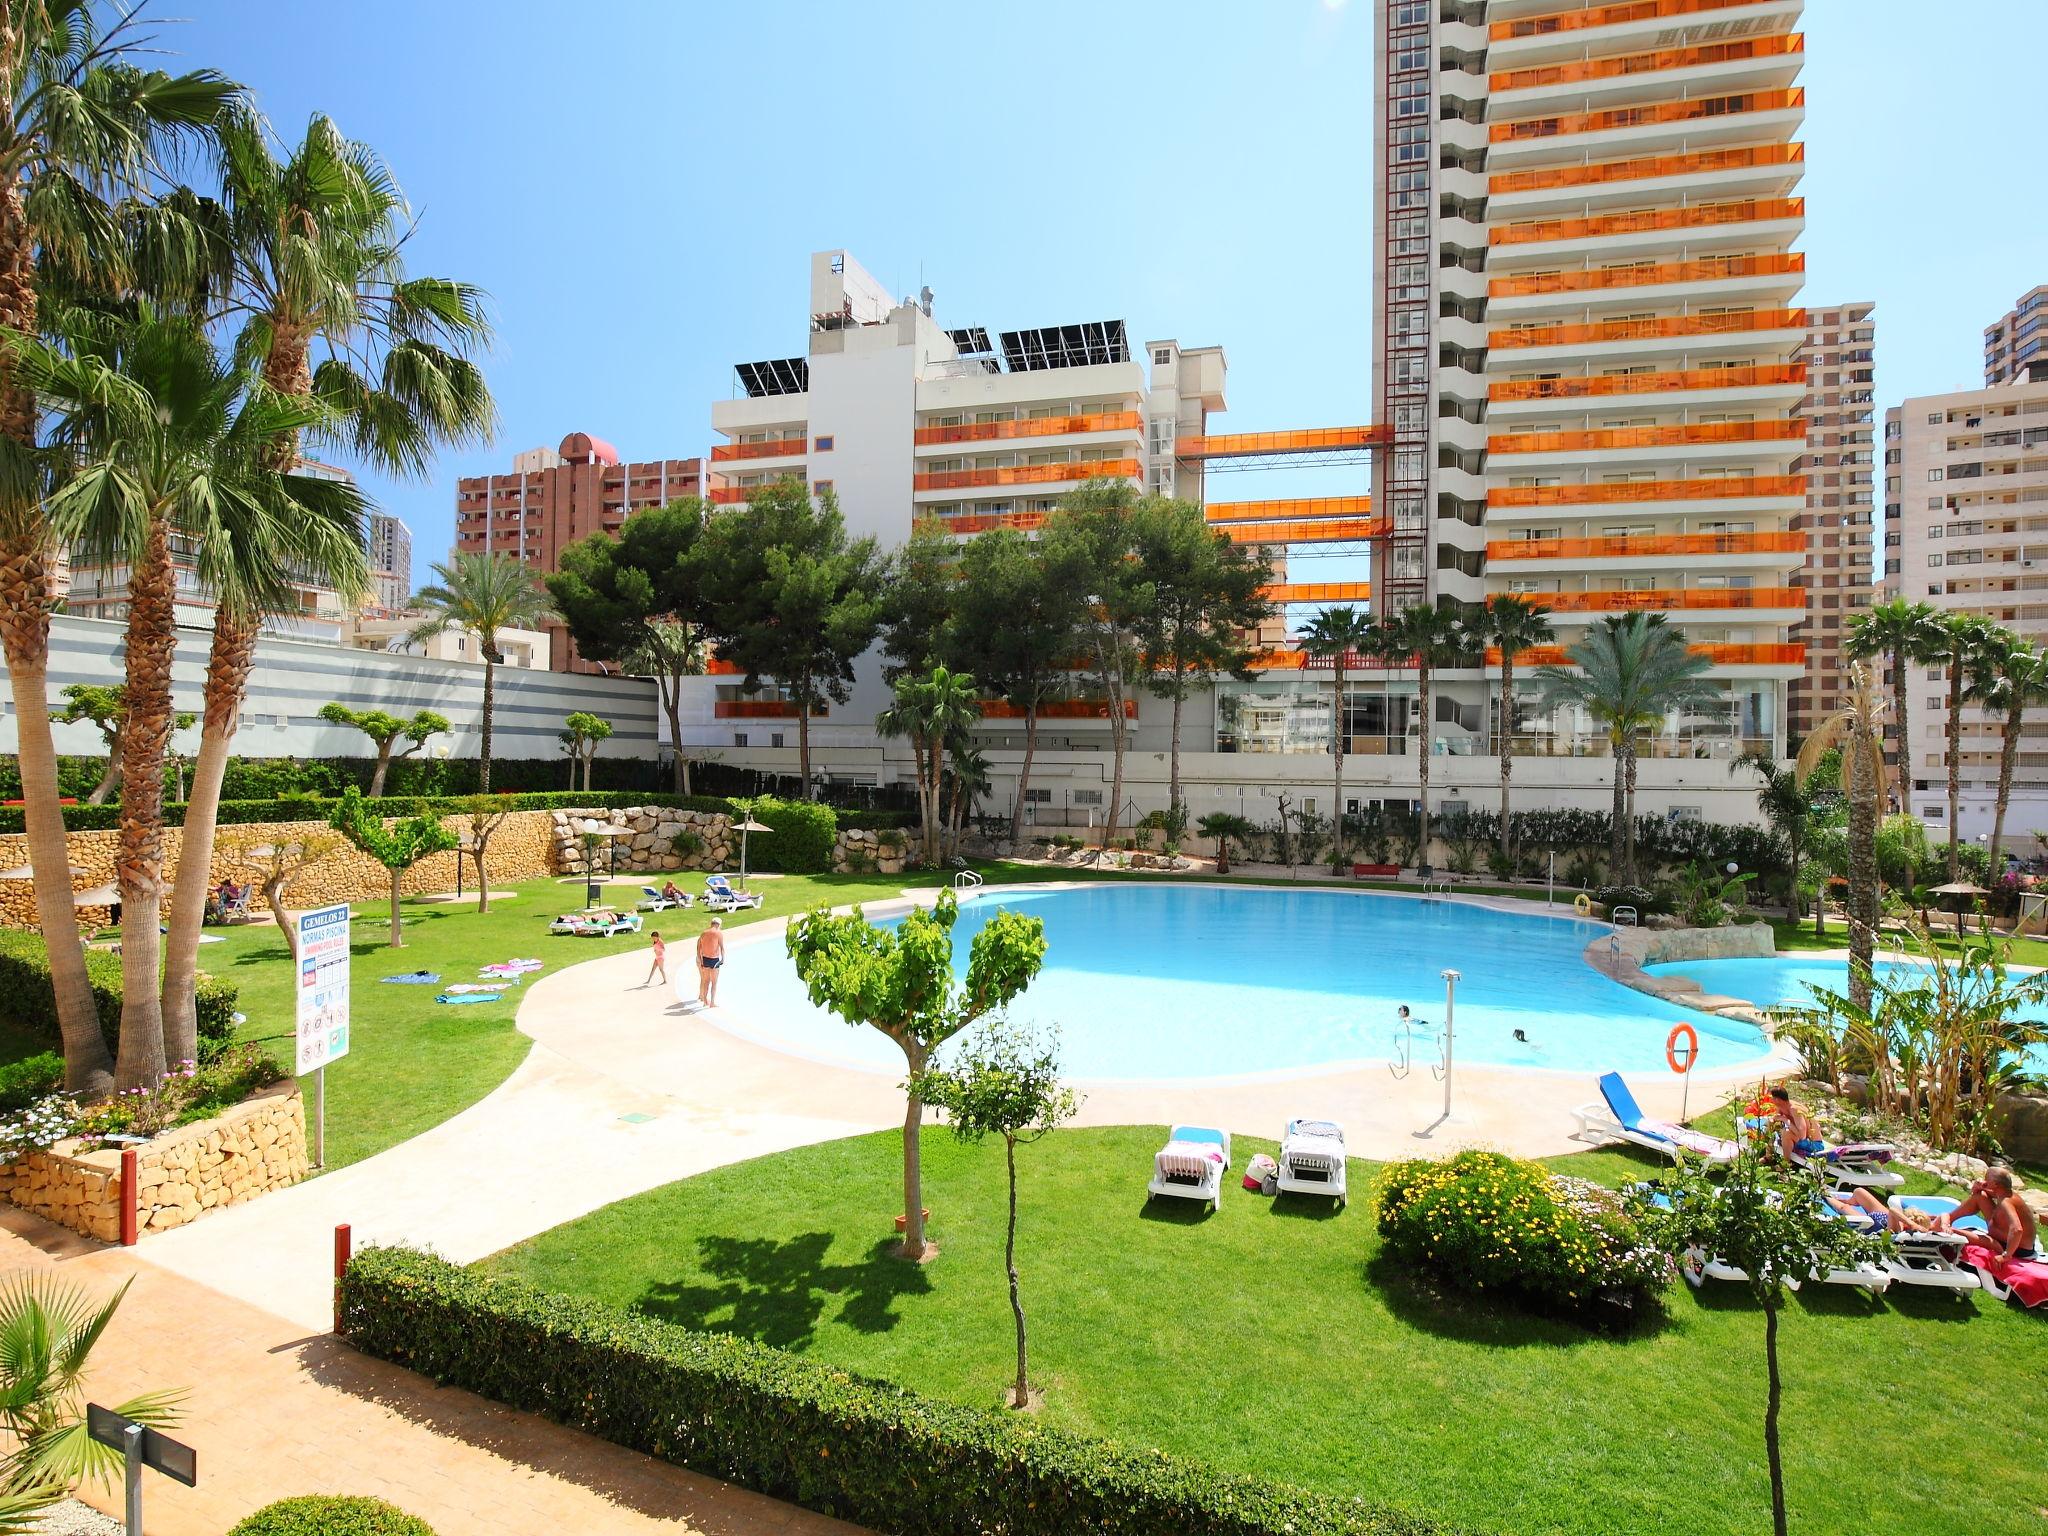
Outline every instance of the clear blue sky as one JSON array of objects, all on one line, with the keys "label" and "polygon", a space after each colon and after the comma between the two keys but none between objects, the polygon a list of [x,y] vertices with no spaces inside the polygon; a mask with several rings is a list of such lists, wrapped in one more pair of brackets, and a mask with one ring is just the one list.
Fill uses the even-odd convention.
[{"label": "clear blue sky", "polygon": [[[630,459],[705,451],[709,401],[731,393],[733,363],[803,350],[808,253],[842,245],[900,293],[930,283],[942,322],[1002,328],[1123,317],[1138,341],[1161,335],[1228,349],[1230,431],[1356,423],[1368,415],[1369,0],[1118,0],[866,5],[789,0],[711,6],[637,0],[585,10],[524,0],[188,0],[168,46],[246,82],[287,137],[316,109],[385,152],[421,215],[412,270],[463,277],[490,290],[500,338],[488,368],[505,423],[494,449],[444,458],[429,481],[371,487],[414,531],[417,580],[452,540],[454,480],[579,429],[608,438]],[[2030,0],[1807,0],[1808,302],[1877,301],[1879,404],[1981,382],[1981,328],[2048,273],[2039,69],[2048,52],[2048,4]],[[1216,495],[1336,494],[1365,488],[1357,469],[1303,477],[1245,476]]]}]

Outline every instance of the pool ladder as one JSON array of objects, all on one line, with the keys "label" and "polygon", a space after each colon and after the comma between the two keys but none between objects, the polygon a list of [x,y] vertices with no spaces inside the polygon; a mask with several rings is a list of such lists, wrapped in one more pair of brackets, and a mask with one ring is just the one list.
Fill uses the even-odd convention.
[{"label": "pool ladder", "polygon": [[960,870],[955,874],[951,883],[956,893],[967,896],[985,883],[982,874],[973,870]]},{"label": "pool ladder", "polygon": [[1433,897],[1437,896],[1448,897],[1452,890],[1452,882],[1447,878],[1432,878],[1423,882],[1423,892],[1426,897]]}]

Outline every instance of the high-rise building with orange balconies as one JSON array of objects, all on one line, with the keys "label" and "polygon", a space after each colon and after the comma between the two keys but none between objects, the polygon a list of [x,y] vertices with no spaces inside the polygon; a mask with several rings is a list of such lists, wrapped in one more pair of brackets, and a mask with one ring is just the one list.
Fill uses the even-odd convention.
[{"label": "high-rise building with orange balconies", "polygon": [[[1608,613],[1663,612],[1713,664],[1716,703],[1673,716],[1642,748],[1646,761],[1726,758],[1751,747],[1783,752],[1788,691],[1805,673],[1796,627],[1806,616],[1807,429],[1799,409],[1809,390],[1801,237],[1801,0],[1377,0],[1373,369],[1379,421],[1392,430],[1374,478],[1378,512],[1392,527],[1374,556],[1373,593],[1385,610],[1519,593],[1549,606],[1562,644]],[[1451,673],[1427,728],[1449,753],[1491,751],[1502,725],[1485,674]],[[1586,718],[1542,715],[1520,690],[1508,731],[1530,752],[1602,751],[1605,734]]]}]

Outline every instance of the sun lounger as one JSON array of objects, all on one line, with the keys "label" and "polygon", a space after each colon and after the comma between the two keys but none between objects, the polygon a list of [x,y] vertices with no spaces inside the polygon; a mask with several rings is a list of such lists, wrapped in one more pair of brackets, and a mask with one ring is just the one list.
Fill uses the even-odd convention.
[{"label": "sun lounger", "polygon": [[1895,1149],[1887,1145],[1874,1143],[1854,1143],[1838,1146],[1825,1146],[1819,1152],[1808,1155],[1794,1154],[1793,1166],[1818,1171],[1831,1184],[1837,1187],[1862,1187],[1874,1189],[1898,1189],[1904,1182],[1903,1175],[1887,1167],[1895,1154]]},{"label": "sun lounger", "polygon": [[1715,1164],[1734,1160],[1738,1150],[1735,1142],[1713,1137],[1679,1124],[1646,1118],[1620,1074],[1611,1070],[1598,1079],[1603,1102],[1586,1105],[1571,1111],[1580,1124],[1572,1139],[1596,1143],[1619,1140],[1659,1152],[1676,1160],[1681,1151]]},{"label": "sun lounger", "polygon": [[1178,1125],[1171,1128],[1167,1144],[1155,1155],[1153,1176],[1148,1186],[1148,1199],[1155,1195],[1192,1199],[1208,1203],[1212,1209],[1220,1209],[1220,1192],[1231,1161],[1231,1144],[1228,1132],[1212,1128]]},{"label": "sun lounger", "polygon": [[1348,1203],[1345,1148],[1342,1128],[1329,1120],[1297,1119],[1289,1122],[1282,1137],[1277,1184],[1279,1192],[1333,1196],[1340,1208]]},{"label": "sun lounger", "polygon": [[690,893],[679,891],[673,896],[666,895],[658,888],[644,885],[641,889],[643,898],[637,906],[640,911],[658,913],[672,908],[685,909],[691,906],[695,899]]},{"label": "sun lounger", "polygon": [[[1979,1283],[1976,1273],[1961,1262],[1967,1235],[1953,1232],[1923,1232],[1897,1227],[1876,1213],[1860,1210],[1835,1214],[1871,1235],[1890,1234],[1893,1252],[1878,1262],[1895,1283],[1954,1290],[1976,1289]],[[1915,1197],[1903,1197],[1916,1203],[1902,1203],[1899,1196],[1890,1203],[1894,1210],[1923,1210]],[[1923,1214],[1939,1213],[1925,1209]]]},{"label": "sun lounger", "polygon": [[[1980,1216],[1969,1216],[1956,1223],[1954,1236],[1963,1242],[1955,1262],[1997,1300],[2017,1300],[2031,1309],[2048,1303],[2048,1263],[2039,1259],[2000,1261],[1988,1246],[1988,1226]],[[1914,1210],[1929,1216],[1947,1215],[1957,1209],[1960,1202],[1946,1196],[1893,1196],[1888,1203],[1895,1209]]]},{"label": "sun lounger", "polygon": [[761,906],[764,898],[760,893],[736,891],[724,875],[711,875],[706,878],[703,905],[709,911],[722,914]]}]

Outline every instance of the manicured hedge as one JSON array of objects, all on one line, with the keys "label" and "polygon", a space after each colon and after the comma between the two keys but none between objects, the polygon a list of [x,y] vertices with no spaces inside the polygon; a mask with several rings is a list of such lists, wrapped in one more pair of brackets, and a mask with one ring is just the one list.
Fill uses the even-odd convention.
[{"label": "manicured hedge", "polygon": [[753,803],[754,817],[773,832],[752,837],[747,848],[754,868],[799,875],[829,872],[833,846],[837,835],[838,819],[832,808],[816,803],[763,797]]},{"label": "manicured hedge", "polygon": [[510,1280],[487,1277],[414,1250],[370,1247],[355,1257],[342,1283],[342,1317],[348,1340],[364,1351],[515,1407],[535,1411],[612,1442],[830,1515],[907,1536],[1065,1536],[1079,1532],[1134,1536],[1432,1536],[1444,1528],[1424,1519],[1223,1472],[1163,1453],[1080,1437],[1015,1415],[941,1401],[732,1336],[694,1331]]},{"label": "manicured hedge", "polygon": [[305,1496],[278,1501],[250,1515],[231,1529],[227,1536],[436,1536],[429,1525],[381,1499],[357,1496]]},{"label": "manicured hedge", "polygon": [[[0,1016],[61,1042],[46,947],[41,935],[17,930],[0,930]],[[196,993],[197,1025],[202,1054],[210,1055],[233,1039],[238,989],[233,983],[208,976],[199,982]],[[117,1051],[122,1001],[121,958],[105,950],[87,950],[85,958],[103,1034],[110,1050]]]}]

